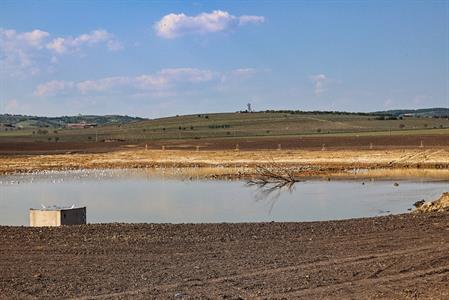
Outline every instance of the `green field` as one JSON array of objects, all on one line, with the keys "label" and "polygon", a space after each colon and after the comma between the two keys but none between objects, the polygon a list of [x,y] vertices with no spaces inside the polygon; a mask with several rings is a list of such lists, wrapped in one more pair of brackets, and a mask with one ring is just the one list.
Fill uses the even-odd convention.
[{"label": "green field", "polygon": [[449,134],[449,122],[448,118],[414,117],[380,120],[378,116],[371,115],[324,113],[293,113],[271,112],[260,112],[256,113],[229,113],[186,115],[134,122],[125,124],[103,125],[96,128],[80,129],[54,128],[35,128],[15,130],[0,131],[0,137],[8,140],[45,142],[99,142],[110,139],[131,142],[137,142],[145,140],[223,138],[231,138],[277,136],[324,136],[373,135],[439,134]]}]

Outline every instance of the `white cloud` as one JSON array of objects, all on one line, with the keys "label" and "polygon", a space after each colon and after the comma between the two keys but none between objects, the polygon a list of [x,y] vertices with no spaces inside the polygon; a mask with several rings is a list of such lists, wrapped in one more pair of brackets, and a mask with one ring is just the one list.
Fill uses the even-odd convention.
[{"label": "white cloud", "polygon": [[38,29],[28,32],[24,32],[20,33],[12,29],[6,29],[0,28],[0,67],[7,72],[4,73],[14,76],[19,76],[25,73],[31,74],[33,75],[39,73],[39,69],[35,62],[34,57],[36,52],[43,48],[45,40],[49,35],[49,33]]},{"label": "white cloud", "polygon": [[54,39],[49,43],[47,44],[47,48],[52,50],[57,53],[61,54],[66,52],[67,51],[66,42],[64,38],[59,37]]},{"label": "white cloud", "polygon": [[26,32],[19,35],[27,44],[36,48],[42,48],[44,40],[49,36],[49,33],[38,29],[36,29],[30,32]]},{"label": "white cloud", "polygon": [[225,11],[217,10],[210,13],[202,13],[195,16],[189,16],[182,13],[177,15],[173,13],[166,15],[153,26],[157,35],[161,37],[170,39],[190,34],[203,34],[224,31],[239,26],[243,26],[249,24],[256,24],[263,23],[265,19],[263,16],[255,16],[245,15],[240,17],[232,15]]},{"label": "white cloud", "polygon": [[74,87],[74,83],[69,81],[62,81],[54,80],[37,86],[35,90],[34,94],[38,96],[50,96],[58,94],[64,91],[70,90]]},{"label": "white cloud", "polygon": [[131,78],[125,77],[109,77],[96,80],[89,80],[80,82],[76,84],[76,88],[83,94],[86,94],[90,92],[102,92],[113,89],[119,87],[125,86],[130,84]]},{"label": "white cloud", "polygon": [[58,54],[63,54],[69,52],[79,51],[82,46],[99,44],[103,43],[107,46],[109,50],[119,50],[123,48],[120,42],[116,40],[112,34],[107,31],[102,29],[98,29],[86,34],[82,34],[76,37],[59,37],[55,38],[45,46],[50,50]]},{"label": "white cloud", "polygon": [[84,94],[92,91],[97,92],[120,88],[130,88],[142,90],[159,90],[168,88],[178,83],[191,83],[191,84],[211,81],[216,78],[216,74],[211,71],[192,68],[175,68],[171,69],[165,69],[153,74],[145,74],[133,77],[109,77],[96,80],[83,81],[77,84],[78,89]]},{"label": "white cloud", "polygon": [[51,81],[40,85],[35,89],[34,94],[38,96],[52,96],[69,92],[69,91],[83,94],[113,92],[118,92],[126,90],[141,91],[150,91],[160,94],[166,94],[172,91],[181,85],[194,85],[211,82],[218,82],[225,76],[241,76],[246,78],[256,73],[255,69],[246,68],[238,69],[227,72],[217,72],[209,70],[190,68],[173,68],[171,69],[164,69],[152,74],[144,74],[136,76],[123,76],[107,77],[94,80],[88,80],[76,82],[68,81]]},{"label": "white cloud", "polygon": [[310,76],[311,81],[314,83],[314,91],[317,96],[321,95],[322,93],[326,91],[326,86],[329,81],[325,74],[316,74],[318,75],[314,75]]},{"label": "white cloud", "polygon": [[38,29],[29,32],[25,32],[19,33],[15,30],[11,29],[6,29],[0,28],[0,41],[2,49],[7,49],[11,50],[16,47],[19,46],[33,48],[42,48],[45,40],[49,35],[49,33]]},{"label": "white cloud", "polygon": [[27,75],[35,75],[40,73],[42,68],[48,68],[49,65],[57,62],[55,55],[72,52],[79,51],[86,46],[98,44],[104,44],[109,50],[114,51],[121,50],[123,47],[119,41],[110,33],[103,29],[95,30],[89,33],[80,35],[76,37],[56,37],[50,40],[50,33],[39,29],[35,29],[28,32],[18,32],[13,29],[6,29],[0,28],[0,68],[6,72],[3,73],[13,77]]}]

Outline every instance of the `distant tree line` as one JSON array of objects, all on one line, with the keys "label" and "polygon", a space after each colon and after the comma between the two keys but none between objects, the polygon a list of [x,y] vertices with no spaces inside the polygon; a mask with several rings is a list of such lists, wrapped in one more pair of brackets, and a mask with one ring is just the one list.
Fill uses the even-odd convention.
[{"label": "distant tree line", "polygon": [[439,118],[444,119],[449,118],[449,115],[439,114],[441,115],[425,115],[413,114],[413,113],[409,116],[404,116],[404,114],[399,114],[395,111],[389,112],[358,112],[336,111],[321,111],[315,110],[311,111],[293,110],[271,110],[248,112],[248,110],[241,110],[236,113],[275,113],[292,114],[290,115],[299,114],[305,114],[322,115],[326,114],[337,115],[344,115],[367,116],[376,117],[377,120],[401,120],[405,117],[426,118],[434,118],[438,119]]},{"label": "distant tree line", "polygon": [[[378,116],[381,114],[377,113],[353,112],[339,111],[320,111],[316,110],[312,111],[292,110],[264,110],[266,111],[251,112],[254,113],[274,113],[295,114],[322,114],[343,115],[349,115],[368,116]],[[243,111],[238,111],[238,113],[250,113],[246,110],[241,110]]]}]

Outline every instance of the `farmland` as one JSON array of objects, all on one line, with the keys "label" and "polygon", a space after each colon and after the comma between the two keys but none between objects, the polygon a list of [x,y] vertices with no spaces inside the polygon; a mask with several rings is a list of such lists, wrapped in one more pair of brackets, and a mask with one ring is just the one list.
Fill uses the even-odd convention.
[{"label": "farmland", "polygon": [[[237,144],[243,145],[248,142],[262,149],[277,147],[279,143],[295,147],[293,140],[304,139],[303,146],[307,147],[307,141],[313,141],[314,148],[340,140],[347,144],[347,140],[360,138],[360,144],[365,146],[370,143],[392,145],[404,139],[415,145],[420,142],[421,138],[435,140],[442,140],[444,145],[449,133],[449,122],[448,118],[422,117],[403,117],[385,118],[374,115],[323,113],[261,112],[257,113],[236,113],[202,114],[179,116],[125,123],[100,125],[94,128],[74,129],[53,127],[16,129],[0,131],[0,151],[11,153],[16,149],[53,150],[67,150],[104,151],[128,144],[143,144],[158,148],[165,144],[175,147],[185,145],[205,147],[231,149]],[[385,140],[379,143],[378,139]]]}]

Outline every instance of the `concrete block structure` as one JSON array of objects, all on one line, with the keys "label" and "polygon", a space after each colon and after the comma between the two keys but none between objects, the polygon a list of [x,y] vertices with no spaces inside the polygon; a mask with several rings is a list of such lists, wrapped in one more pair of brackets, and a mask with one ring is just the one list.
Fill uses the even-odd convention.
[{"label": "concrete block structure", "polygon": [[58,207],[46,207],[39,209],[30,209],[29,214],[30,226],[34,227],[53,226],[69,225],[86,224],[86,207],[72,207],[68,208]]}]

